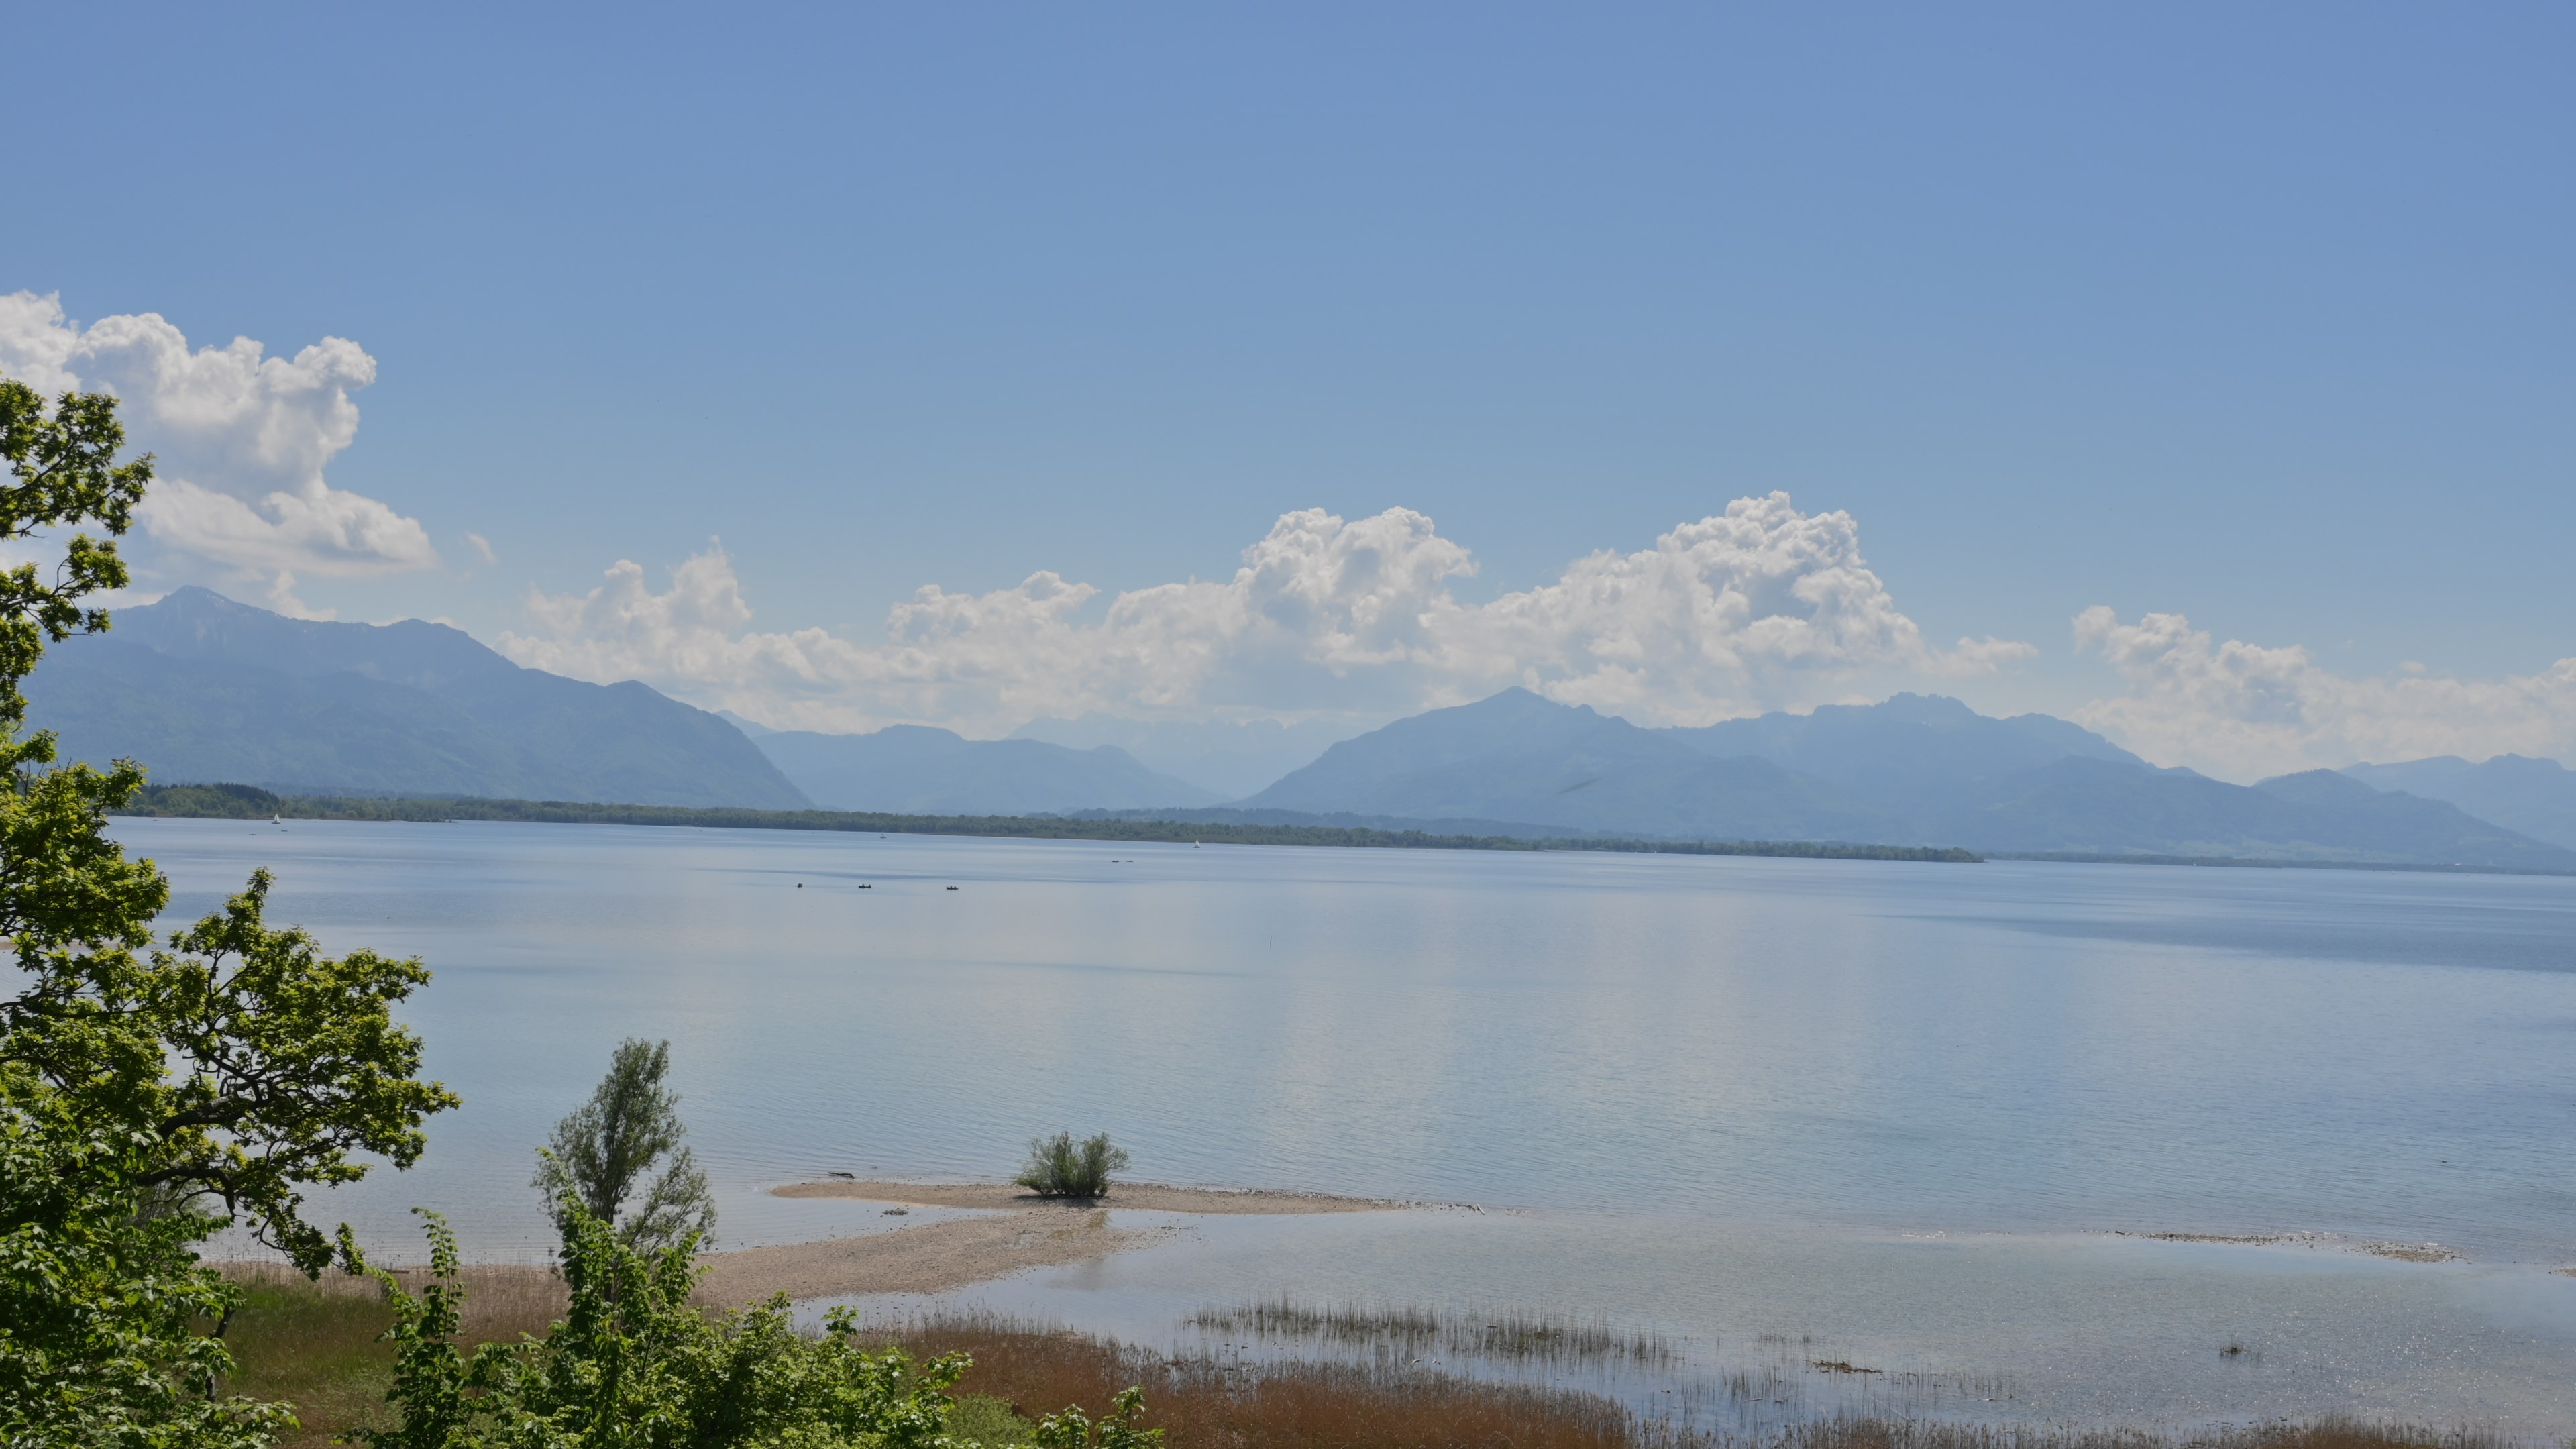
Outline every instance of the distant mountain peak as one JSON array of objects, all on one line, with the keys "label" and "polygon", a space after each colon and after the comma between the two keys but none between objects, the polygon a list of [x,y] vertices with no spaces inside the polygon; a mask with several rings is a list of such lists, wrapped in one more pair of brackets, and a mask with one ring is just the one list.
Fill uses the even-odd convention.
[{"label": "distant mountain peak", "polygon": [[734,727],[632,680],[604,686],[520,667],[451,626],[412,619],[385,625],[291,619],[192,585],[151,604],[115,610],[111,632],[69,640],[53,650],[28,685],[36,722],[61,732],[65,759],[137,758],[162,782],[224,782],[365,794],[476,795],[650,804],[792,807],[807,803],[761,752]]},{"label": "distant mountain peak", "polygon": [[112,637],[179,657],[248,665],[304,677],[345,672],[415,684],[518,672],[520,667],[453,626],[414,619],[389,624],[293,619],[192,584],[175,590],[153,604],[116,609],[112,615]]},{"label": "distant mountain peak", "polygon": [[2348,804],[2373,798],[2381,793],[2368,784],[2330,769],[2321,768],[2272,777],[2256,782],[2253,788],[2278,797],[2314,803]]},{"label": "distant mountain peak", "polygon": [[1590,705],[1580,704],[1571,705],[1550,699],[1522,686],[1514,685],[1476,701],[1426,712],[1425,715],[1490,714],[1561,714],[1603,718]]},{"label": "distant mountain peak", "polygon": [[2457,756],[2443,756],[2391,764],[2359,764],[2340,772],[2369,787],[2448,802],[2478,818],[2560,846],[2576,848],[2576,773],[2552,759],[2506,754],[2473,764]]},{"label": "distant mountain peak", "polygon": [[1986,718],[1958,699],[1946,696],[1901,692],[1873,705],[1819,706],[1816,712],[1830,710],[1874,713],[1888,719],[1939,727],[1963,726]]},{"label": "distant mountain peak", "polygon": [[160,607],[174,605],[189,609],[206,608],[252,612],[266,612],[241,604],[202,585],[187,584],[170,591],[152,604],[137,607]]}]

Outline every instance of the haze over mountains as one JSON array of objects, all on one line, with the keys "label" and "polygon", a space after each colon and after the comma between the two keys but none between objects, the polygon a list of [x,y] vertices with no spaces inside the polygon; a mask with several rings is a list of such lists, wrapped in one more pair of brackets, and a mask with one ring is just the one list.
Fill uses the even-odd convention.
[{"label": "haze over mountains", "polygon": [[[227,781],[305,792],[494,796],[591,802],[965,814],[1205,809],[1232,798],[1231,814],[1553,834],[1960,845],[1984,851],[2178,855],[2576,869],[2576,775],[2545,759],[2433,760],[2287,775],[2245,787],[2151,765],[2090,731],[2046,715],[1988,718],[1951,699],[1915,695],[1685,729],[1649,729],[1520,690],[1398,721],[1314,753],[1316,727],[1158,726],[1094,717],[1029,726],[1056,739],[968,740],[946,729],[899,725],[856,736],[773,730],[696,710],[635,682],[595,685],[517,666],[457,630],[417,620],[382,626],[292,620],[194,588],[116,614],[114,632],[58,645],[30,683],[32,723],[60,732],[66,759],[139,758],[158,782]],[[1113,738],[1187,761],[1202,783],[1146,767]],[[1257,790],[1208,788],[1260,776]],[[1270,779],[1263,761],[1301,763]]]},{"label": "haze over mountains", "polygon": [[2381,790],[2397,790],[2454,804],[2470,814],[2553,844],[2576,849],[2576,774],[2555,761],[2508,754],[2474,764],[2452,755],[2396,764],[2350,766],[2343,773]]},{"label": "haze over mountains", "polygon": [[900,724],[857,736],[770,730],[753,742],[819,806],[832,809],[918,814],[1025,814],[1212,804],[1218,794],[1148,769],[1114,745],[1078,750],[1030,739],[970,741],[947,729]]},{"label": "haze over mountains", "polygon": [[2185,770],[2160,770],[2077,726],[2045,716],[1989,719],[1952,700],[1901,694],[1877,706],[1822,708],[1807,716],[1775,715],[1695,729],[1652,730],[1513,689],[1478,703],[1423,714],[1346,742],[1244,802],[1246,808],[1522,821],[1601,834],[1958,845],[1980,850],[2465,864],[2576,869],[2576,853],[2482,821],[2445,802],[2379,791],[2349,777],[2318,770],[2239,787]]},{"label": "haze over mountains", "polygon": [[601,686],[519,667],[457,629],[416,619],[383,626],[289,619],[191,586],[150,605],[115,610],[112,631],[55,645],[27,685],[33,726],[59,731],[64,758],[102,764],[122,756],[142,761],[156,782],[235,782],[323,793],[465,795],[676,805],[802,806],[805,797],[732,725],[634,682]]},{"label": "haze over mountains", "polygon": [[1187,782],[1224,800],[1251,795],[1311,760],[1353,731],[1323,720],[1289,724],[1276,721],[1137,721],[1089,712],[1077,719],[1039,719],[1014,729],[1011,738],[1038,740],[1076,749],[1117,746],[1151,769]]}]

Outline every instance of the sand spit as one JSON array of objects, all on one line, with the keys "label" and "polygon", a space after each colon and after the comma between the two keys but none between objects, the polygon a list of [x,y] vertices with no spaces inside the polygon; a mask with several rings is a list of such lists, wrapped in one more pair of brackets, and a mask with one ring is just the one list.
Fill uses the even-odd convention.
[{"label": "sand spit", "polygon": [[[1275,1215],[1390,1210],[1422,1204],[1285,1191],[1182,1187],[1120,1182],[1103,1197],[1080,1206],[1205,1214]],[[849,1198],[898,1204],[996,1210],[1063,1210],[1066,1200],[1041,1198],[1014,1184],[929,1184],[843,1178],[786,1185],[771,1190],[775,1196],[795,1198]]]},{"label": "sand spit", "polygon": [[[2114,1229],[2107,1236],[2162,1242],[2251,1246],[2290,1246],[2324,1251],[2357,1253],[2389,1260],[2423,1264],[2468,1262],[2464,1255],[2439,1243],[2410,1243],[2370,1240],[2354,1240],[2332,1233],[2309,1230],[2264,1234],[2230,1234],[2180,1231],[2146,1232]],[[2562,1270],[2576,1277],[2576,1270]]]},{"label": "sand spit", "polygon": [[881,1293],[932,1294],[1028,1269],[1096,1259],[1153,1239],[1153,1232],[1112,1229],[1106,1209],[1057,1206],[923,1224],[864,1236],[724,1252],[707,1257],[698,1296],[723,1308],[763,1300],[783,1291],[793,1300]]},{"label": "sand spit", "polygon": [[1034,1268],[1091,1260],[1154,1241],[1161,1232],[1110,1227],[1110,1209],[1207,1214],[1287,1215],[1396,1209],[1405,1204],[1309,1193],[1120,1184],[1099,1200],[1077,1202],[1039,1197],[1011,1184],[926,1184],[850,1179],[781,1185],[772,1194],[791,1198],[844,1198],[893,1204],[986,1210],[992,1215],[932,1222],[849,1238],[733,1251],[709,1256],[700,1295],[725,1306],[762,1300],[779,1291],[800,1299],[882,1293],[936,1293]]},{"label": "sand spit", "polygon": [[2374,1242],[2361,1245],[2359,1251],[2376,1257],[2414,1263],[2442,1263],[2467,1261],[2463,1256],[2437,1243],[2410,1244],[2387,1242]]},{"label": "sand spit", "polygon": [[[1054,1266],[1096,1258],[1161,1237],[1154,1230],[1114,1230],[1104,1209],[1058,1207],[936,1222],[849,1238],[717,1252],[698,1258],[703,1274],[693,1300],[720,1309],[761,1302],[782,1291],[794,1300],[887,1292],[936,1293],[1035,1267]],[[529,1264],[476,1264],[463,1267],[466,1325],[497,1316],[520,1326],[540,1325],[563,1312],[568,1302],[564,1282],[555,1266]],[[246,1283],[302,1277],[279,1262],[230,1262],[216,1265],[228,1276]],[[318,1280],[326,1293],[373,1297],[379,1291],[373,1281],[332,1271]],[[415,1265],[392,1270],[415,1293],[429,1281],[426,1270]]]},{"label": "sand spit", "polygon": [[[1092,1260],[1158,1240],[1172,1230],[1112,1228],[1110,1208],[1184,1213],[1285,1215],[1401,1209],[1411,1204],[1308,1193],[1122,1184],[1100,1200],[1080,1202],[1040,1198],[1015,1186],[999,1184],[926,1184],[838,1179],[778,1186],[774,1195],[797,1198],[847,1198],[882,1203],[986,1210],[983,1215],[915,1224],[845,1238],[725,1251],[703,1256],[698,1301],[726,1308],[765,1300],[781,1291],[796,1300],[882,1293],[937,1293],[1031,1269]],[[488,1306],[542,1298],[560,1312],[563,1284],[552,1266],[491,1264],[467,1266],[469,1316]],[[226,1273],[247,1280],[289,1271],[281,1265],[245,1262],[220,1265]],[[322,1282],[344,1292],[374,1294],[373,1283],[327,1273]],[[407,1267],[395,1271],[417,1291],[423,1269]]]}]

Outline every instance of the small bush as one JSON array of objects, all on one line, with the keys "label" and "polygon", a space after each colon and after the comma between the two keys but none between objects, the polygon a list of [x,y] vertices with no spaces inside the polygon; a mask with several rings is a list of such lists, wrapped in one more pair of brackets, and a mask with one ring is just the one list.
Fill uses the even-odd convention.
[{"label": "small bush", "polygon": [[1013,1411],[1008,1401],[995,1396],[967,1393],[953,1396],[954,1406],[949,1415],[949,1436],[965,1445],[981,1446],[985,1449],[1013,1449],[1030,1444],[1036,1426]]},{"label": "small bush", "polygon": [[1111,1184],[1111,1174],[1124,1169],[1130,1161],[1127,1152],[1113,1145],[1105,1132],[1078,1143],[1066,1131],[1049,1138],[1032,1139],[1028,1164],[1013,1181],[1040,1196],[1089,1199],[1105,1195]]}]

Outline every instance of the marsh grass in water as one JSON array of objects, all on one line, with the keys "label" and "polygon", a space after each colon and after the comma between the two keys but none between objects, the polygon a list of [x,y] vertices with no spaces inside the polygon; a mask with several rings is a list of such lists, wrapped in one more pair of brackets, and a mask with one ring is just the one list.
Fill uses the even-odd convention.
[{"label": "marsh grass in water", "polygon": [[[1004,1449],[1027,1444],[1038,1419],[1073,1405],[1101,1415],[1124,1387],[1144,1388],[1147,1426],[1165,1428],[1167,1449],[2507,1449],[2491,1437],[2333,1420],[2181,1435],[1977,1425],[1860,1416],[1825,1418],[1754,1432],[1692,1426],[1685,1417],[1649,1417],[1603,1395],[1564,1388],[1473,1379],[1380,1357],[1375,1362],[1249,1361],[1207,1353],[1174,1354],[1005,1316],[968,1312],[880,1322],[867,1336],[926,1358],[953,1350],[971,1354],[975,1365],[955,1389],[950,1434],[961,1443]],[[233,1388],[291,1401],[304,1426],[295,1446],[327,1445],[353,1428],[382,1425],[391,1354],[379,1337],[391,1318],[370,1284],[331,1274],[317,1283],[282,1269],[232,1269],[247,1296],[227,1335],[241,1363]],[[468,1268],[468,1312],[459,1337],[467,1344],[544,1334],[564,1306],[562,1283],[542,1268]],[[1309,1342],[1333,1334],[1448,1335],[1515,1321],[1510,1316],[1456,1319],[1417,1309],[1385,1314],[1373,1330],[1365,1313],[1315,1314]],[[1541,1364],[1565,1363],[1579,1340],[1592,1355],[1655,1353],[1653,1338],[1594,1326],[1598,1334],[1501,1334]],[[1747,1374],[1742,1391],[1766,1396],[1788,1392],[1815,1346],[1783,1339],[1774,1366]]]},{"label": "marsh grass in water", "polygon": [[[980,1396],[1025,1422],[1074,1404],[1098,1414],[1128,1384],[1142,1386],[1148,1408],[1144,1425],[1165,1429],[1167,1449],[2510,1449],[2494,1436],[2337,1419],[2237,1427],[2181,1435],[1837,1415],[1750,1433],[1645,1415],[1599,1394],[1547,1386],[1476,1380],[1379,1358],[1375,1362],[1246,1361],[1203,1352],[1174,1353],[1088,1336],[1046,1323],[972,1311],[881,1322],[873,1333],[922,1357],[962,1350],[976,1362],[957,1390],[961,1407]],[[1790,1358],[1784,1342],[1781,1364],[1748,1377],[1746,1389],[1785,1387],[1807,1361]],[[1401,1309],[1385,1316],[1413,1333],[1442,1315]],[[973,1422],[1001,1426],[1007,1422],[985,1406]],[[1360,1332],[1365,1315],[1344,1315],[1344,1331]]]},{"label": "marsh grass in water", "polygon": [[975,1362],[956,1392],[1000,1399],[1022,1418],[1031,1420],[1076,1404],[1097,1415],[1125,1386],[1141,1385],[1147,1407],[1144,1425],[1166,1429],[1167,1449],[1418,1449],[1422,1446],[1509,1446],[1513,1449],[1622,1449],[1631,1443],[1626,1410],[1595,1396],[1341,1363],[1240,1363],[1205,1354],[1174,1355],[1006,1316],[968,1313],[907,1319],[880,1326],[877,1333],[917,1354],[965,1351]]},{"label": "marsh grass in water", "polygon": [[1657,1368],[1678,1364],[1681,1355],[1662,1334],[1617,1328],[1604,1319],[1580,1319],[1521,1310],[1446,1312],[1423,1306],[1372,1308],[1344,1305],[1319,1306],[1281,1297],[1193,1315],[1188,1326],[1213,1334],[1234,1334],[1274,1341],[1320,1341],[1348,1347],[1388,1349],[1417,1356],[1429,1352],[1479,1357],[1520,1366],[1617,1363]]}]

